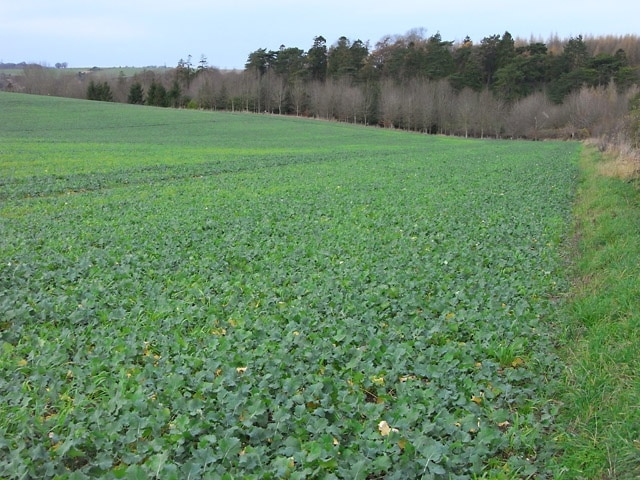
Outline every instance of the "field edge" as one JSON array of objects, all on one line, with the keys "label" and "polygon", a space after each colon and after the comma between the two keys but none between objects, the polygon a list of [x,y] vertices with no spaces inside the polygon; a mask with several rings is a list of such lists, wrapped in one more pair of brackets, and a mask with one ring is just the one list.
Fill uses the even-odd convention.
[{"label": "field edge", "polygon": [[575,202],[572,238],[568,247],[573,285],[570,297],[558,313],[558,318],[564,320],[560,352],[565,368],[559,394],[563,404],[559,420],[560,430],[556,438],[563,453],[557,460],[561,478],[616,479],[640,478],[640,381],[636,375],[640,365],[640,338],[637,333],[640,322],[640,291],[637,280],[640,276],[640,224],[637,219],[640,202],[640,189],[637,181],[626,181],[605,175],[607,159],[591,146],[585,146],[580,161],[581,176]]}]

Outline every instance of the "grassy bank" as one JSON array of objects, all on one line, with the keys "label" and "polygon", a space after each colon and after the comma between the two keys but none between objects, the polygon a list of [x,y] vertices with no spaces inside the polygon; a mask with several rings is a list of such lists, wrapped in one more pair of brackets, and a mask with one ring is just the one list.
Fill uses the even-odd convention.
[{"label": "grassy bank", "polygon": [[594,148],[587,148],[582,157],[582,175],[575,209],[576,233],[574,274],[576,279],[573,295],[565,309],[566,333],[564,356],[567,366],[565,406],[562,422],[568,427],[560,440],[566,452],[562,460],[567,478],[604,479],[621,479],[640,478],[640,351],[640,338],[638,331],[640,319],[640,194],[637,182],[622,180],[605,175],[611,168]]}]

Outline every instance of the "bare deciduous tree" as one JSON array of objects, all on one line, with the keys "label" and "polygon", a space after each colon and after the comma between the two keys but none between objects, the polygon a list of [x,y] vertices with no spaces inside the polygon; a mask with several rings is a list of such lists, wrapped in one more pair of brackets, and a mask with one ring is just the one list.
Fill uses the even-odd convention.
[{"label": "bare deciduous tree", "polygon": [[299,79],[294,79],[291,83],[289,89],[289,96],[291,103],[297,117],[301,114],[304,107],[307,95],[305,84]]},{"label": "bare deciduous tree", "polygon": [[55,72],[48,68],[43,67],[39,65],[29,65],[23,68],[23,78],[22,83],[25,93],[44,95],[54,95],[58,94],[58,91]]},{"label": "bare deciduous tree", "polygon": [[434,83],[436,110],[436,123],[438,127],[439,133],[445,134],[450,133],[455,122],[455,116],[456,112],[455,107],[456,94],[448,81],[449,80],[441,79]]},{"label": "bare deciduous tree", "polygon": [[335,118],[336,103],[335,88],[335,81],[328,79],[324,82],[317,81],[312,83],[309,90],[310,106],[312,112],[315,117],[322,118],[330,120]]},{"label": "bare deciduous tree", "polygon": [[349,122],[357,123],[362,117],[362,113],[364,106],[364,96],[361,88],[354,86],[349,78],[344,77],[334,82],[335,87],[335,112],[339,120]]},{"label": "bare deciduous tree", "polygon": [[282,114],[287,92],[285,80],[283,76],[278,74],[271,70],[269,70],[262,78],[265,90],[264,94],[265,98],[265,110],[273,113],[277,110],[277,114]]},{"label": "bare deciduous tree", "polygon": [[393,80],[384,80],[381,84],[380,100],[379,104],[380,112],[379,114],[381,123],[384,127],[393,128],[400,123],[403,103],[403,98],[401,90]]},{"label": "bare deciduous tree", "polygon": [[551,117],[548,112],[552,109],[552,105],[544,93],[538,92],[515,102],[511,107],[505,126],[506,133],[511,137],[516,138],[527,138],[538,139],[541,130],[548,127]]},{"label": "bare deciduous tree", "polygon": [[476,113],[479,109],[478,93],[467,87],[466,87],[457,95],[457,110],[458,128],[460,133],[464,133],[466,139],[469,135],[470,129],[474,134],[475,130],[475,127],[479,124]]},{"label": "bare deciduous tree", "polygon": [[572,131],[574,136],[577,135],[581,137],[589,135],[597,123],[601,122],[603,117],[609,115],[609,103],[603,88],[593,88],[583,87],[578,91],[570,94],[564,103],[569,113],[569,126]]}]

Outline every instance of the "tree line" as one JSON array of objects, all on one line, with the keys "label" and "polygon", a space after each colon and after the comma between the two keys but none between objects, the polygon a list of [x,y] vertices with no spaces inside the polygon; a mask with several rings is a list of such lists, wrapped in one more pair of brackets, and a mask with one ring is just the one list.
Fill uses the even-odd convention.
[{"label": "tree line", "polygon": [[[372,46],[367,42],[341,37],[330,46],[322,35],[315,37],[308,49],[281,46],[278,50],[258,49],[249,53],[243,70],[226,72],[210,67],[204,55],[195,66],[190,55],[167,71],[146,70],[133,75],[101,80],[92,72],[88,84],[85,77],[58,87],[68,93],[82,87],[85,98],[152,105],[309,116],[313,117],[435,133],[480,137],[560,138],[610,135],[629,130],[630,107],[636,104],[640,78],[640,36],[551,38],[546,41],[514,39],[509,32],[488,36],[476,43],[467,38],[457,43],[443,39],[439,33],[429,36],[419,29],[402,35],[386,36]],[[42,72],[25,70],[25,78],[41,76]]]}]

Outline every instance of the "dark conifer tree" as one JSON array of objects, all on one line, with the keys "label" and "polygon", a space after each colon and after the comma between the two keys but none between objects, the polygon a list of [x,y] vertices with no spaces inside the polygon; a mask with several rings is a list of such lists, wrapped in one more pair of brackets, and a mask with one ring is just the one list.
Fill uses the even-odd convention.
[{"label": "dark conifer tree", "polygon": [[326,79],[327,73],[327,54],[326,39],[320,35],[314,38],[313,46],[307,51],[307,56],[309,67],[310,76],[312,80],[323,81]]},{"label": "dark conifer tree", "polygon": [[131,85],[127,101],[131,104],[144,104],[144,91],[142,85],[138,82],[136,82]]},{"label": "dark conifer tree", "polygon": [[113,102],[113,94],[110,85],[105,81],[101,83],[97,83],[91,80],[89,85],[87,89],[87,99],[90,100],[102,101]]},{"label": "dark conifer tree", "polygon": [[166,89],[162,84],[158,83],[154,80],[151,84],[147,97],[146,102],[147,105],[154,106],[165,107],[169,106],[168,97]]}]

